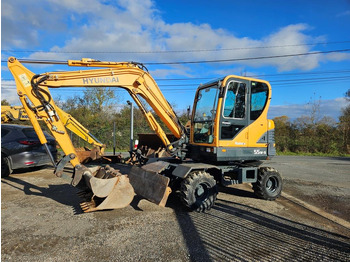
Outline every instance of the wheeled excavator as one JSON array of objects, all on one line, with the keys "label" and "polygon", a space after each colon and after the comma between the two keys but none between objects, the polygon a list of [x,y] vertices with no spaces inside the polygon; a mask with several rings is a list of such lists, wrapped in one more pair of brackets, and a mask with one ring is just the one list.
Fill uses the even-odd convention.
[{"label": "wheeled excavator", "polygon": [[[77,156],[81,162],[85,163],[93,160],[100,159],[104,156],[106,145],[99,141],[95,136],[91,134],[89,130],[73,117],[57,106],[56,107],[57,113],[66,128],[88,143],[94,147],[91,149],[83,148],[76,148]],[[3,105],[1,108],[1,123],[10,123],[13,121],[28,121],[30,120],[23,106],[7,106]],[[38,120],[42,120],[40,117]]]},{"label": "wheeled excavator", "polygon": [[[70,66],[95,68],[86,70],[50,72],[35,74],[29,70],[16,58],[9,57],[8,66],[15,79],[19,97],[42,144],[45,145],[46,141],[37,119],[42,117],[66,155],[55,167],[55,174],[60,177],[66,177],[72,185],[81,189],[81,195],[86,199],[81,208],[86,212],[104,209],[120,208],[129,205],[135,193],[161,206],[165,206],[168,196],[172,191],[177,192],[181,200],[189,209],[201,212],[209,210],[214,204],[218,193],[218,184],[225,186],[236,184],[251,183],[255,194],[261,199],[274,200],[281,195],[282,179],[278,171],[270,167],[261,166],[262,162],[275,155],[274,122],[266,118],[271,98],[271,86],[267,81],[240,76],[230,75],[199,86],[195,95],[189,133],[181,123],[154,80],[143,64],[132,62],[106,62],[89,59],[69,60],[65,63]],[[122,174],[109,166],[90,168],[80,163],[70,139],[57,111],[57,107],[51,97],[49,89],[61,87],[113,87],[126,89],[146,118],[151,128],[163,143],[170,157],[149,159],[147,163],[140,167],[133,166],[128,174]],[[151,111],[147,110],[143,104],[145,100],[174,136],[171,142]],[[70,162],[75,169],[71,177],[64,174],[63,169]]]}]

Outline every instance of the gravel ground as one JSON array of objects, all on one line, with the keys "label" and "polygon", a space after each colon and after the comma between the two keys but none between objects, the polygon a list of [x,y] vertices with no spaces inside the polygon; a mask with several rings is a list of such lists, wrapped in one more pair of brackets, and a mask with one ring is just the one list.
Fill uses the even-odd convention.
[{"label": "gravel ground", "polygon": [[[176,197],[171,197],[164,209],[145,200],[136,198],[130,206],[122,209],[89,213],[82,213],[75,188],[66,184],[64,180],[54,177],[51,169],[40,169],[32,172],[19,172],[1,180],[1,227],[2,261],[291,261],[350,261],[350,230],[296,204],[283,197],[273,202],[256,199],[249,185],[240,185],[233,188],[221,188],[217,203],[209,213],[203,214],[188,212],[180,205]],[[340,177],[344,176],[345,182],[339,183],[342,178],[320,181],[307,169],[302,168],[303,159],[283,157],[274,159],[269,165],[280,169],[285,179],[285,192],[326,210],[349,221],[349,184],[348,173],[350,160],[339,160],[343,165],[336,165]],[[295,174],[294,162],[305,175]],[[332,165],[320,165],[321,170],[326,166],[332,170]],[[330,163],[328,159],[321,159],[321,163]],[[311,157],[305,165],[310,168]]]},{"label": "gravel ground", "polygon": [[334,157],[281,156],[277,156],[270,161],[267,161],[265,165],[271,166],[280,171],[284,179],[284,192],[301,199],[324,210],[329,213],[337,216],[348,221],[350,217],[350,158]]}]

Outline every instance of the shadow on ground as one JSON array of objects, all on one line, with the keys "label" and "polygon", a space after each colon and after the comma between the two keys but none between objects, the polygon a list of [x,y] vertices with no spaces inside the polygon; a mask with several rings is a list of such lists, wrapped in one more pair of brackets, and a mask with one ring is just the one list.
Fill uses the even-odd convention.
[{"label": "shadow on ground", "polygon": [[72,207],[74,211],[74,214],[79,214],[83,213],[80,207],[80,203],[79,199],[77,195],[78,190],[74,187],[68,184],[48,185],[48,187],[44,186],[45,187],[38,186],[16,177],[9,176],[1,179],[1,182],[19,190],[23,191],[27,195],[32,195],[44,197],[51,199],[58,202],[58,203]]},{"label": "shadow on ground", "polygon": [[[178,222],[181,228],[187,246],[191,261],[349,261],[350,253],[350,239],[346,237],[302,224],[241,204],[225,200],[219,198],[215,206],[207,213],[188,212],[176,204],[172,198],[170,204],[175,210]],[[245,195],[251,192],[236,190],[238,194]]]}]

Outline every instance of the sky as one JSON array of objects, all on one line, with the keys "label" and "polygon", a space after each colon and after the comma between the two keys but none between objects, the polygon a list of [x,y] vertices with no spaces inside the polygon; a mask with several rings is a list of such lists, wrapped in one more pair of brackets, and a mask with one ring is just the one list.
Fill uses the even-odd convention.
[{"label": "sky", "polygon": [[[52,60],[64,61],[70,59],[91,58],[106,61],[135,61],[144,63],[166,97],[178,112],[192,106],[195,92],[199,84],[228,75],[239,75],[250,76],[270,81],[272,88],[272,98],[269,113],[270,118],[285,115],[293,119],[310,114],[312,105],[318,104],[321,116],[329,116],[337,120],[347,102],[344,97],[346,91],[350,89],[350,0],[298,0],[286,1],[270,0],[262,1],[254,0],[240,1],[232,0],[202,1],[166,0],[36,0],[34,6],[33,1],[23,0],[1,0],[1,99],[5,99],[13,105],[20,105],[15,88],[15,84],[6,64],[8,57],[13,56],[19,59]],[[77,70],[66,66],[25,64],[35,74],[60,70]],[[83,93],[81,88],[51,90],[54,99],[64,100]],[[129,98],[127,93],[118,89],[114,93],[119,97],[115,101],[115,108],[123,107]]]}]

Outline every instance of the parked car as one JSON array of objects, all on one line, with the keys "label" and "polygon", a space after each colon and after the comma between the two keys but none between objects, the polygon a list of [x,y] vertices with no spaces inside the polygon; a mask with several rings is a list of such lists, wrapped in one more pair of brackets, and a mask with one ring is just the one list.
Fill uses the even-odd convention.
[{"label": "parked car", "polygon": [[[34,167],[52,164],[46,151],[40,142],[38,137],[33,128],[29,126],[6,124],[1,124],[1,176],[4,177],[8,176],[16,169]],[[45,132],[44,132],[48,142],[48,146],[55,160],[57,159],[57,154],[56,141],[52,136]]]}]

